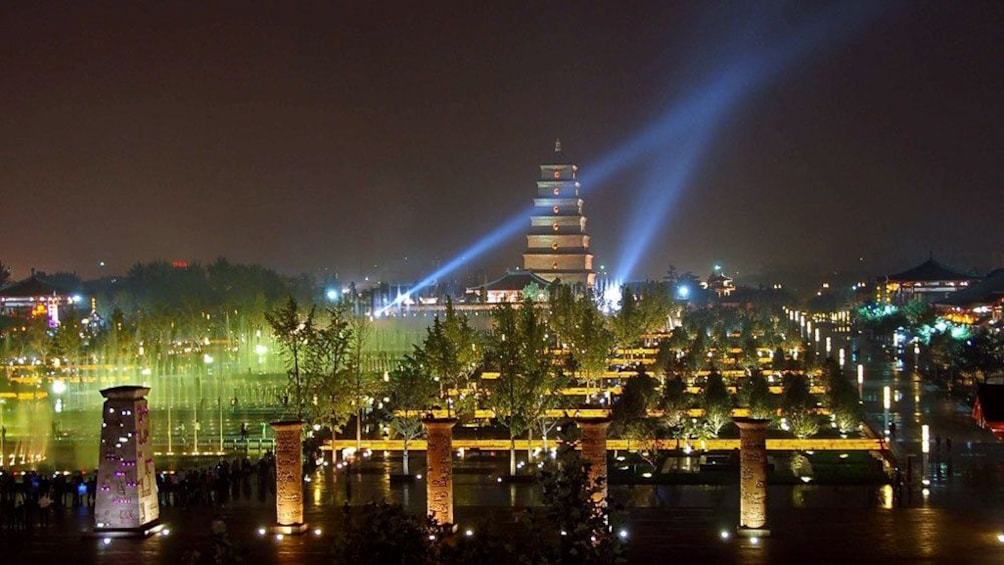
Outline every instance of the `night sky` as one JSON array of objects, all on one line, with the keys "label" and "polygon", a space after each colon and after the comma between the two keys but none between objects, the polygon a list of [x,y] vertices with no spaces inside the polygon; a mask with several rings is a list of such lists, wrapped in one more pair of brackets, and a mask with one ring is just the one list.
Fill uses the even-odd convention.
[{"label": "night sky", "polygon": [[[715,261],[742,275],[789,270],[857,269],[873,274],[902,270],[926,259],[929,254],[959,268],[999,266],[1004,239],[1001,211],[1004,145],[1004,5],[999,2],[796,3],[617,2],[375,3],[274,4],[216,3],[6,3],[0,10],[0,196],[3,231],[0,258],[24,278],[30,269],[75,271],[86,277],[125,271],[134,262],[156,259],[210,260],[222,254],[236,261],[261,263],[287,273],[338,271],[346,281],[368,274],[382,279],[416,280],[531,204],[539,162],[550,155],[556,136],[581,169],[594,254],[613,271],[628,246],[644,246],[631,277],[660,276],[670,263],[704,275]],[[695,117],[692,129],[670,141],[655,141],[643,155],[623,157],[630,143],[689,96],[711,101],[699,88],[727,63],[765,48],[794,58],[776,73],[753,71],[742,92],[713,125]],[[520,263],[525,238],[519,232],[457,272],[493,277]],[[783,39],[844,12],[856,14],[830,38],[797,54]],[[681,154],[695,155],[681,182],[666,181]],[[657,214],[656,227],[644,234],[638,214]],[[645,205],[660,191],[672,191],[666,207]],[[589,169],[621,161],[592,183]]]}]

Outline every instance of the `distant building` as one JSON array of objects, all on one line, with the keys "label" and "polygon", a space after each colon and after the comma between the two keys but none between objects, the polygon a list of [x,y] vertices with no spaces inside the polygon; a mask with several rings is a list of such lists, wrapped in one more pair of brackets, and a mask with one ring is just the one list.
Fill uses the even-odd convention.
[{"label": "distant building", "polygon": [[531,228],[527,235],[527,248],[524,254],[524,269],[535,273],[548,282],[558,279],[561,283],[589,287],[594,285],[593,255],[589,251],[589,236],[586,230],[586,218],[583,213],[583,201],[579,195],[580,184],[577,178],[578,167],[565,157],[558,139],[553,156],[540,166],[540,176],[537,182],[537,196],[534,200],[534,212],[531,218]]},{"label": "distant building", "polygon": [[733,279],[716,269],[716,271],[710,275],[707,280],[701,283],[702,288],[715,293],[718,298],[729,297],[736,289]]},{"label": "distant building", "polygon": [[908,270],[882,278],[876,284],[878,301],[902,304],[914,299],[920,299],[930,303],[943,299],[960,289],[965,287],[978,278],[951,269],[937,262],[930,257],[927,261]]},{"label": "distant building", "polygon": [[546,301],[548,296],[548,288],[551,282],[533,272],[527,271],[514,271],[488,283],[482,287],[468,288],[467,293],[481,295],[484,303],[495,304],[506,302],[520,304],[529,292],[534,294],[528,298],[536,302]]},{"label": "distant building", "polygon": [[12,317],[28,319],[43,316],[47,318],[50,327],[57,327],[59,323],[59,308],[73,303],[75,299],[69,292],[40,278],[33,273],[31,277],[0,289],[0,314]]},{"label": "distant building", "polygon": [[942,316],[955,322],[977,325],[993,322],[998,322],[1004,319],[1004,269],[996,269],[990,273],[983,279],[957,291],[938,301],[935,304]]}]

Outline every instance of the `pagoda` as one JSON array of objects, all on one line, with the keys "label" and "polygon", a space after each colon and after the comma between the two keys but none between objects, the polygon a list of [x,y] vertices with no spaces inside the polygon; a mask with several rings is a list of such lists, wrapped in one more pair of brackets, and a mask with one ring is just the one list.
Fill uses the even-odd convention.
[{"label": "pagoda", "polygon": [[595,273],[592,268],[593,255],[589,252],[589,236],[586,231],[586,218],[583,214],[583,201],[579,195],[580,184],[577,179],[578,167],[563,155],[560,140],[556,140],[554,153],[541,165],[530,230],[527,235],[527,248],[524,254],[524,269],[532,272],[549,282],[558,281],[565,284],[592,287],[595,280]]}]

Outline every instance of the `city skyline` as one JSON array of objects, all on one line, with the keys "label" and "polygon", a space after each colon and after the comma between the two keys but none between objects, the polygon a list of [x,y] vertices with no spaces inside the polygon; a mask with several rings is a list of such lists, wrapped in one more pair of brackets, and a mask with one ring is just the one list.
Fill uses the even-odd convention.
[{"label": "city skyline", "polygon": [[[538,168],[558,136],[582,173],[596,264],[615,270],[629,248],[641,248],[631,278],[659,277],[670,263],[703,274],[715,260],[742,274],[774,270],[855,268],[874,273],[899,271],[933,255],[958,268],[991,268],[1000,259],[1002,228],[993,222],[999,181],[993,157],[1004,147],[1001,52],[995,33],[1003,14],[990,5],[941,6],[895,3],[867,11],[862,4],[756,7],[736,3],[713,8],[682,4],[641,3],[567,8],[555,3],[485,8],[444,4],[429,12],[374,5],[272,13],[239,7],[134,6],[103,11],[92,7],[12,6],[0,23],[4,46],[0,64],[7,76],[0,95],[9,117],[0,124],[4,164],[0,179],[10,244],[2,258],[23,279],[31,269],[76,271],[85,277],[124,272],[133,263],[155,259],[211,260],[219,255],[292,273],[327,268],[351,275],[378,263],[394,278],[418,280],[530,206]],[[752,46],[770,52],[833,14],[854,20],[783,65],[735,67],[736,54]],[[519,264],[529,215],[516,231],[483,255],[469,258],[460,268],[492,277]],[[661,139],[624,157],[639,136],[681,107],[695,120],[678,139]],[[683,105],[690,93],[710,101],[709,77],[749,72],[716,111]],[[642,227],[637,208],[672,189],[678,190],[662,205],[650,205],[652,227]],[[677,183],[669,181],[682,160],[689,164]]]}]

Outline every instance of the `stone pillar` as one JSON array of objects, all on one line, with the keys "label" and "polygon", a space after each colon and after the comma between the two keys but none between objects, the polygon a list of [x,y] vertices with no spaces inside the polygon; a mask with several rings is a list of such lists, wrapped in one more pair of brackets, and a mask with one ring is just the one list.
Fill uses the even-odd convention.
[{"label": "stone pillar", "polygon": [[106,537],[119,536],[147,536],[159,530],[159,503],[153,457],[153,450],[149,440],[149,412],[146,396],[151,389],[140,386],[119,386],[99,391],[105,397],[101,435],[95,507],[95,535]]},{"label": "stone pillar", "polygon": [[590,462],[589,479],[591,484],[595,484],[597,480],[601,480],[601,490],[593,495],[594,503],[605,507],[607,495],[607,430],[611,420],[607,418],[580,418],[575,420],[581,429],[580,444],[583,458]]},{"label": "stone pillar", "polygon": [[739,535],[764,536],[768,534],[767,525],[767,467],[766,430],[769,420],[746,418],[733,418],[740,430],[740,512]]},{"label": "stone pillar", "polygon": [[270,425],[273,429],[275,438],[276,486],[276,524],[273,528],[274,533],[291,534],[300,534],[308,530],[303,518],[302,453],[301,444],[302,420],[272,422]]},{"label": "stone pillar", "polygon": [[453,490],[452,447],[452,429],[456,422],[455,418],[428,418],[422,420],[428,432],[427,449],[427,469],[426,473],[427,489],[427,513],[430,518],[434,518],[440,524],[454,524]]}]

